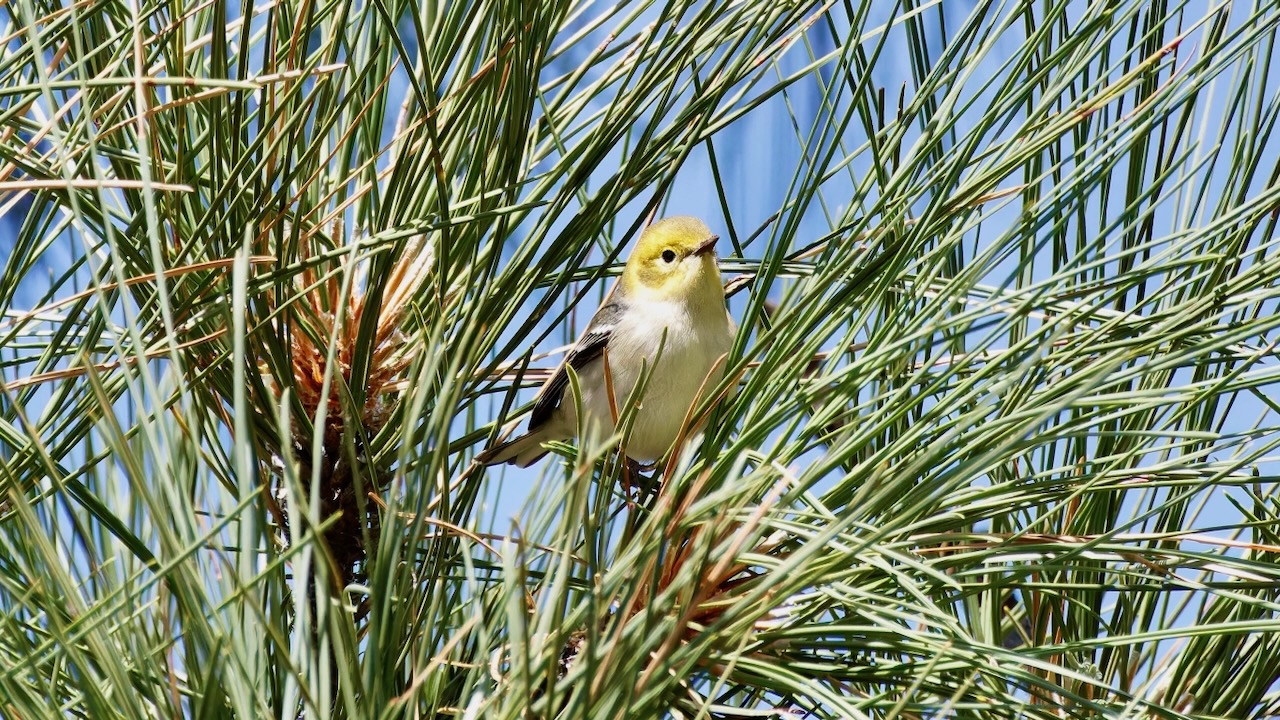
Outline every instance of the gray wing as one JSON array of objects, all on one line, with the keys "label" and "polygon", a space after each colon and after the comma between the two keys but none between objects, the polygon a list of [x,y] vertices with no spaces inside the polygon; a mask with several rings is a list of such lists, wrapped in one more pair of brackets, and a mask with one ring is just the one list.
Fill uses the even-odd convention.
[{"label": "gray wing", "polygon": [[556,409],[560,407],[569,380],[567,368],[571,368],[580,373],[583,367],[602,356],[612,334],[617,321],[624,311],[624,307],[608,298],[594,315],[585,332],[569,352],[560,366],[540,391],[532,411],[529,426],[530,433],[549,420]]}]

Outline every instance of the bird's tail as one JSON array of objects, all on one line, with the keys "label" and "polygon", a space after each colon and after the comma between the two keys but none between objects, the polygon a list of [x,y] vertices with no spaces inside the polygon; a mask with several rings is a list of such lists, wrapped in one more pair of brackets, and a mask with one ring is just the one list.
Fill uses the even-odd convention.
[{"label": "bird's tail", "polygon": [[544,438],[541,432],[528,433],[486,449],[476,456],[476,460],[486,465],[509,463],[522,467],[528,467],[545,455],[547,451],[541,444]]}]

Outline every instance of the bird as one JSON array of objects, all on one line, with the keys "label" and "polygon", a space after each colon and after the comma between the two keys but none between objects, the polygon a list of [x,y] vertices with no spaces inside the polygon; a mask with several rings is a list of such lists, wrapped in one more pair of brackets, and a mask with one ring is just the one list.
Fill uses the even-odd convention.
[{"label": "bird", "polygon": [[[542,386],[534,403],[526,433],[477,454],[477,461],[486,465],[509,463],[526,468],[546,454],[543,442],[574,439],[578,433],[577,410],[569,386],[569,368],[577,374],[587,431],[606,435],[615,432],[614,409],[621,416],[645,367],[651,368],[642,397],[631,399],[638,404],[631,432],[625,443],[626,456],[635,462],[661,460],[672,447],[700,393],[710,393],[723,377],[725,357],[732,347],[737,328],[727,309],[715,248],[718,237],[698,217],[674,216],[654,222],[642,232],[620,278],[553,375]],[[608,378],[604,372],[607,352]]]}]

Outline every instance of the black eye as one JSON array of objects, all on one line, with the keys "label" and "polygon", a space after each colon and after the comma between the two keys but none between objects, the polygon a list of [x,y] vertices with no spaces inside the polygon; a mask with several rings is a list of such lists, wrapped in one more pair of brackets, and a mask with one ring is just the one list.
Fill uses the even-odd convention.
[{"label": "black eye", "polygon": [[668,263],[674,262],[676,255],[671,249],[667,249],[663,251],[661,258]]}]

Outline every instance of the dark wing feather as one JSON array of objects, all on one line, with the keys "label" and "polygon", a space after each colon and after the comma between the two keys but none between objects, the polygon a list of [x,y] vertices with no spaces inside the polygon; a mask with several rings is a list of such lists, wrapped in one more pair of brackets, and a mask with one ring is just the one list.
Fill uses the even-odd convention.
[{"label": "dark wing feather", "polygon": [[593,317],[585,332],[569,352],[554,374],[542,388],[535,402],[529,424],[529,432],[535,430],[549,419],[562,402],[569,380],[567,368],[571,367],[577,372],[594,360],[601,357],[613,332],[617,320],[624,310],[620,304],[606,300]]}]

